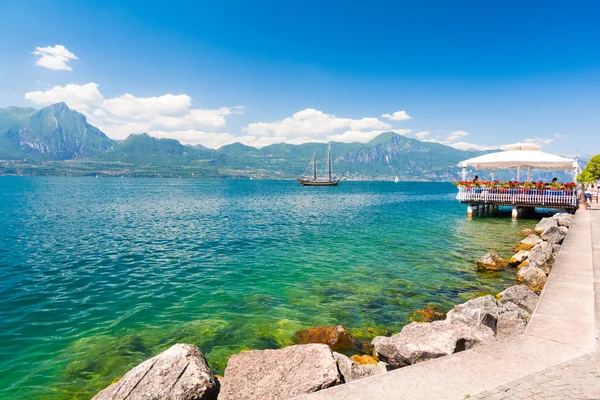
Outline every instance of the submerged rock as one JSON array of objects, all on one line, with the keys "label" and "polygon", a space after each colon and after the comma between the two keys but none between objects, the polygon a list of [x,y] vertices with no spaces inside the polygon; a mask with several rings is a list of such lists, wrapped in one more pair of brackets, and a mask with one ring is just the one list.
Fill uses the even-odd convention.
[{"label": "submerged rock", "polygon": [[548,217],[546,218],[542,218],[542,220],[536,225],[535,230],[536,232],[541,234],[549,228],[553,226],[558,226],[558,218]]},{"label": "submerged rock", "polygon": [[328,345],[333,351],[344,351],[349,350],[358,345],[358,343],[344,326],[339,325],[337,326],[319,326],[304,330],[298,331],[295,336],[294,341],[297,344],[319,343]]},{"label": "submerged rock", "polygon": [[493,330],[486,328],[478,328],[462,324],[452,324],[445,321],[436,321],[429,323],[423,323],[413,322],[405,326],[400,333],[389,337],[376,337],[372,342],[379,359],[389,364],[394,368],[398,368],[451,354],[495,341]]},{"label": "submerged rock", "polygon": [[514,255],[509,259],[508,263],[513,266],[516,266],[520,264],[528,258],[530,252],[526,250],[521,250]]},{"label": "submerged rock", "polygon": [[342,383],[337,364],[329,347],[324,344],[308,344],[306,345],[296,345],[276,350],[257,350],[240,353],[232,356],[229,360],[225,372],[219,400],[246,399],[250,400],[255,399],[267,400],[284,399],[314,392]]},{"label": "submerged rock", "polygon": [[563,241],[569,229],[565,227],[554,226],[547,228],[541,236],[542,239],[552,244],[561,244]]},{"label": "submerged rock", "polygon": [[216,399],[219,392],[219,382],[212,374],[203,355],[196,346],[188,344],[176,344],[167,350],[137,366],[128,372],[118,381],[97,394],[92,400],[143,400],[147,399],[158,400],[193,400]]},{"label": "submerged rock", "polygon": [[515,247],[514,250],[516,251],[529,250],[539,243],[543,240],[538,236],[534,234],[531,234],[533,235],[529,235],[526,239],[521,240],[520,244]]},{"label": "submerged rock", "polygon": [[547,278],[546,273],[540,268],[530,263],[529,265],[519,270],[517,274],[517,279],[523,282],[527,287],[536,292],[541,292],[546,282]]},{"label": "submerged rock", "polygon": [[464,324],[475,327],[483,325],[489,328],[494,332],[496,331],[497,320],[499,315],[499,307],[496,299],[492,295],[487,295],[470,300],[462,304],[456,305],[447,313],[447,322],[454,324]]},{"label": "submerged rock", "polygon": [[487,253],[478,260],[476,262],[478,269],[483,270],[501,270],[507,268],[507,262],[495,253]]},{"label": "submerged rock", "polygon": [[534,235],[535,235],[535,231],[531,229],[527,228],[520,231],[520,233],[521,236],[527,237],[533,234]]},{"label": "submerged rock", "polygon": [[499,307],[506,307],[508,303],[514,304],[529,314],[532,314],[539,300],[539,295],[525,285],[516,285],[510,287],[497,295]]},{"label": "submerged rock", "polygon": [[416,322],[430,322],[438,320],[442,320],[445,318],[445,314],[440,306],[434,304],[430,304],[423,309],[415,311],[411,316],[409,320]]},{"label": "submerged rock", "polygon": [[360,365],[344,355],[334,352],[333,355],[335,359],[342,378],[345,383],[371,376],[378,375],[386,372],[391,369],[388,365],[382,362],[378,362],[374,364],[370,364]]}]

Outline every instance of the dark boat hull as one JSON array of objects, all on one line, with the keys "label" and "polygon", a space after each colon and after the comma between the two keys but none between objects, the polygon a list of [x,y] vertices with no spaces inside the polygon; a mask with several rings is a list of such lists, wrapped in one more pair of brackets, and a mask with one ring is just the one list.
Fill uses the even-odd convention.
[{"label": "dark boat hull", "polygon": [[327,181],[311,181],[298,179],[298,181],[301,185],[306,186],[336,186],[339,184],[339,180]]}]

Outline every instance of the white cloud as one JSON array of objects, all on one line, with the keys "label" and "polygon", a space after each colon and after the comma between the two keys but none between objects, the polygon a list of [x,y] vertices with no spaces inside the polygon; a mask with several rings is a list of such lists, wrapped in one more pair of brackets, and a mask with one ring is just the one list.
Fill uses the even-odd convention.
[{"label": "white cloud", "polygon": [[529,139],[524,139],[523,142],[528,143],[532,143],[537,145],[541,147],[545,145],[547,145],[553,142],[555,140],[552,138],[527,138]]},{"label": "white cloud", "polygon": [[[47,105],[63,101],[71,108],[84,114],[90,123],[98,127],[109,136],[116,139],[124,139],[131,133],[160,132],[163,138],[169,131],[179,135],[183,132],[203,132],[207,129],[219,129],[226,126],[225,116],[242,112],[240,107],[222,107],[218,109],[193,109],[191,96],[167,94],[156,97],[137,97],[129,93],[113,98],[105,98],[98,89],[98,84],[92,82],[84,85],[70,84],[62,87],[56,86],[46,91],[37,91],[25,93],[25,98],[38,105]],[[205,137],[213,141],[217,140],[207,133]],[[188,134],[182,137],[192,137]]]},{"label": "white cloud", "polygon": [[405,112],[407,111],[397,111],[392,114],[382,114],[380,117],[390,119],[388,120],[399,121],[409,120],[412,118]]},{"label": "white cloud", "polygon": [[494,146],[480,145],[471,143],[463,142],[455,142],[457,143],[448,144],[446,144],[450,146],[460,150],[479,150],[477,151],[490,150],[497,149],[500,147],[498,146]]},{"label": "white cloud", "polygon": [[429,131],[423,130],[425,131],[420,131],[415,133],[414,135],[417,139],[422,140],[426,138],[427,136],[431,134],[431,131]]},{"label": "white cloud", "polygon": [[262,122],[252,123],[246,126],[243,130],[248,134],[254,136],[277,136],[290,138],[295,138],[310,135],[308,137],[324,139],[330,134],[343,129],[355,130],[360,131],[368,129],[391,129],[391,125],[376,118],[365,118],[359,119],[343,118],[339,118],[334,115],[325,113],[315,109],[304,109],[282,120],[274,122]]},{"label": "white cloud", "polygon": [[447,136],[446,141],[452,142],[453,141],[463,137],[467,136],[469,133],[465,131],[457,130],[458,131],[454,131]]},{"label": "white cloud", "polygon": [[56,46],[36,47],[35,51],[32,52],[36,57],[35,65],[54,70],[62,70],[73,71],[72,67],[67,64],[72,60],[78,60],[77,56],[68,50],[62,45],[54,45]]}]

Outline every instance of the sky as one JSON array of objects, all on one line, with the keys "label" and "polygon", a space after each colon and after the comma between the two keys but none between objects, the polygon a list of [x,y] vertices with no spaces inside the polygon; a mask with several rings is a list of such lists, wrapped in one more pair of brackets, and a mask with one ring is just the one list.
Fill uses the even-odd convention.
[{"label": "sky", "polygon": [[63,100],[113,139],[123,139],[135,132],[216,148],[237,141],[257,147],[280,142],[368,141],[382,132],[392,131],[421,140],[434,141],[462,149],[487,149],[526,140],[543,146],[543,150],[571,156],[600,153],[600,4],[596,1],[383,1],[191,1],[55,1],[1,0],[0,5],[0,108],[13,105],[40,108]]}]

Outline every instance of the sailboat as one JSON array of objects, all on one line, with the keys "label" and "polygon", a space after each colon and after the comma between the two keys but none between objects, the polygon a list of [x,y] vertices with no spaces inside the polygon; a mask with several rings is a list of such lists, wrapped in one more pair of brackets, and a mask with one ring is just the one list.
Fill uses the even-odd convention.
[{"label": "sailboat", "polygon": [[397,175],[394,180],[395,183],[398,183],[399,181],[399,179]]},{"label": "sailboat", "polygon": [[301,185],[308,186],[337,186],[341,180],[332,177],[332,166],[331,147],[330,143],[328,147],[327,159],[328,169],[328,173],[327,177],[322,178],[317,176],[317,170],[316,151],[313,156],[312,169],[312,176],[299,176],[298,181]]}]

